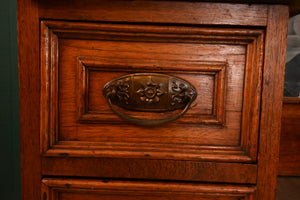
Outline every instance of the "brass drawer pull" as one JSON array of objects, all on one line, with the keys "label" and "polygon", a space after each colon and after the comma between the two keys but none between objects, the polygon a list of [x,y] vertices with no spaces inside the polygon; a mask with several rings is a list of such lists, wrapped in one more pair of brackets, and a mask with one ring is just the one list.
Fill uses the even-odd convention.
[{"label": "brass drawer pull", "polygon": [[[105,84],[103,90],[103,94],[106,99],[108,104],[113,112],[123,119],[132,123],[145,126],[152,126],[164,124],[175,120],[181,117],[188,109],[191,104],[195,99],[197,95],[195,88],[188,82],[180,78],[164,74],[152,73],[136,73],[133,74],[122,76],[112,80]],[[143,119],[130,116],[119,111],[113,106],[113,104],[125,109],[129,110],[147,112],[163,112],[172,111],[180,109],[184,109],[180,113],[166,118],[156,119]]]}]

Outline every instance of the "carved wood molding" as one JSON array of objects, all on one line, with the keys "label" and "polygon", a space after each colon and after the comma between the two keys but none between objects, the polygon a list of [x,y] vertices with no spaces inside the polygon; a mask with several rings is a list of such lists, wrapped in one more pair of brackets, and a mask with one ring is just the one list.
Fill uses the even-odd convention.
[{"label": "carved wood molding", "polygon": [[[224,105],[225,95],[225,70],[227,63],[223,62],[202,62],[200,61],[188,62],[176,60],[174,61],[159,61],[162,65],[158,67],[153,67],[158,60],[150,60],[144,61],[135,59],[133,60],[127,59],[109,58],[93,57],[86,56],[77,58],[77,69],[79,76],[77,82],[77,88],[79,95],[77,99],[78,117],[79,122],[84,123],[125,123],[114,115],[109,109],[103,110],[89,110],[89,72],[105,74],[106,71],[112,70],[118,72],[132,73],[139,72],[153,72],[166,73],[180,75],[190,74],[197,75],[208,75],[212,77],[215,86],[211,93],[213,100],[211,103],[212,111],[208,114],[207,112],[199,113],[199,110],[195,111],[192,110],[186,113],[183,119],[179,119],[178,123],[198,124],[225,125],[225,109]],[[136,113],[137,116],[143,116],[145,113]],[[121,63],[130,63],[130,67]],[[191,105],[195,108],[196,105]]]},{"label": "carved wood molding", "polygon": [[[69,141],[59,140],[58,125],[58,113],[59,109],[58,94],[58,84],[59,38],[82,39],[87,38],[91,39],[115,41],[143,41],[154,42],[216,44],[241,45],[246,46],[246,59],[242,116],[240,139],[240,145],[236,146],[200,146],[185,144],[180,146],[151,143],[152,154],[154,158],[175,159],[182,159],[245,162],[252,163],[257,161],[257,145],[259,121],[260,107],[264,33],[264,29],[230,28],[213,28],[183,27],[179,29],[175,26],[171,26],[166,29],[161,26],[151,25],[132,25],[68,22],[54,21],[41,21],[41,56],[41,77],[41,153],[48,156],[85,156],[93,154],[93,156],[113,156],[144,157],[150,146],[142,143],[138,146],[132,143]],[[109,111],[91,111],[87,109],[88,99],[88,93],[87,76],[89,72],[108,71],[113,67],[118,70],[130,72],[135,70],[144,72],[143,66],[147,66],[146,70],[162,70],[158,68],[151,68],[151,63],[135,62],[136,66],[128,69],[128,65],[117,65],[111,66],[111,58],[104,58],[90,57],[77,55],[77,68],[78,72],[76,76],[78,90],[77,109],[77,118],[80,123],[99,123],[117,120]],[[226,63],[210,62],[183,62],[177,61],[178,69],[173,65],[175,61],[169,60],[162,71],[166,73],[179,71],[179,66],[184,68],[180,73],[193,73],[213,75],[215,82],[213,111],[211,115],[201,116],[191,121],[193,113],[186,113],[186,117],[181,119],[180,123],[188,123],[226,126],[224,101],[226,90],[226,81],[225,77]],[[195,63],[201,67],[196,69],[192,67]],[[140,37],[136,37],[136,32],[141,32]],[[122,62],[114,57],[115,62]],[[179,149],[185,149],[180,154]],[[209,154],[213,150],[216,154]]]}]

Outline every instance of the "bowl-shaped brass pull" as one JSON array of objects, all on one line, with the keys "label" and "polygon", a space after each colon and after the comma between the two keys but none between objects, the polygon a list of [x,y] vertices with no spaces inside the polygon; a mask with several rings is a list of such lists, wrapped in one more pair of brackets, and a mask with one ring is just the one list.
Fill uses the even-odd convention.
[{"label": "bowl-shaped brass pull", "polygon": [[[136,73],[133,74],[122,76],[112,80],[105,84],[103,90],[103,94],[106,99],[108,104],[113,112],[123,119],[132,123],[145,126],[154,126],[164,124],[175,120],[181,117],[188,109],[191,104],[195,99],[197,95],[195,88],[188,82],[180,78],[164,74],[150,73]],[[182,109],[180,113],[170,117],[159,119],[143,119],[130,116],[117,110],[113,105],[116,105],[125,109],[129,110],[147,112],[167,112]]]}]

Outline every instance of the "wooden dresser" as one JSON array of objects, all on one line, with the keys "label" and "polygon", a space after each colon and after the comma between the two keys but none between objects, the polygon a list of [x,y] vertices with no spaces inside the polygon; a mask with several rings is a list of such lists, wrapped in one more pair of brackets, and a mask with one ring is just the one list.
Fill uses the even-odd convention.
[{"label": "wooden dresser", "polygon": [[181,1],[65,0],[18,0],[18,32],[21,128],[22,200],[126,200],[167,200],[274,200],[275,196],[279,143],[288,14],[288,7],[279,5],[263,5]]}]

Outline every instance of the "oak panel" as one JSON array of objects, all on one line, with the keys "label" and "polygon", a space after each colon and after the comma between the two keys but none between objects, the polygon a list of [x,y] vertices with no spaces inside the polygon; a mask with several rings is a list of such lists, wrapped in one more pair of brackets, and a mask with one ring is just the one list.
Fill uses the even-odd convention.
[{"label": "oak panel", "polygon": [[42,180],[42,199],[61,200],[74,200],[79,199],[94,200],[98,199],[109,200],[122,199],[137,200],[145,200],[156,199],[161,200],[172,199],[181,200],[185,199],[200,200],[249,200],[254,198],[256,189],[255,186],[225,185],[201,184],[179,183],[147,182],[118,181],[106,180],[92,180],[60,179],[46,178]]}]

